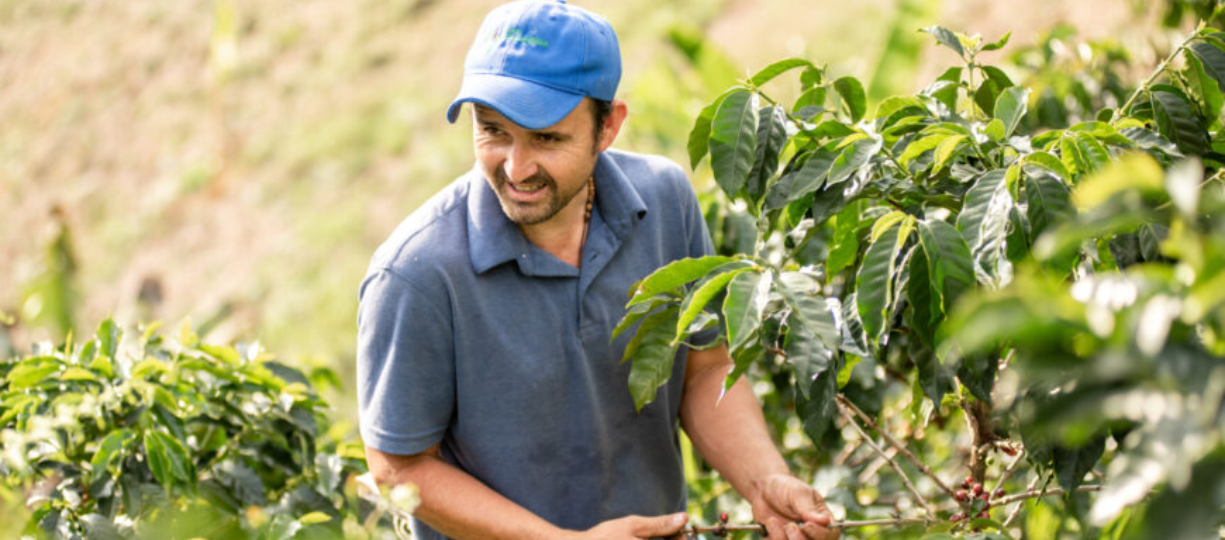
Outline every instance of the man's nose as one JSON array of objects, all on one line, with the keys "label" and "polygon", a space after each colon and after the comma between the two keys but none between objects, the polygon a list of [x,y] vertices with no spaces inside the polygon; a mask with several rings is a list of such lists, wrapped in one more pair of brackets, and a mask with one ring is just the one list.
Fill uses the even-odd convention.
[{"label": "man's nose", "polygon": [[529,178],[537,172],[537,165],[535,161],[534,156],[527,144],[516,143],[511,146],[503,166],[507,176],[511,181],[516,182]]}]

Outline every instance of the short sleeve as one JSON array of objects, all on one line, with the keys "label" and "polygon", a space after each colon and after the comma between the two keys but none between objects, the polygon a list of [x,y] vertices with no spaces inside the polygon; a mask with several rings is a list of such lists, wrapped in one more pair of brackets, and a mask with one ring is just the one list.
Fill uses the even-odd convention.
[{"label": "short sleeve", "polygon": [[384,269],[371,273],[363,282],[359,293],[357,367],[360,431],[365,444],[380,451],[392,454],[409,455],[420,453],[442,440],[451,421],[455,407],[454,362],[451,318],[443,287],[437,287],[432,295],[397,273]]},{"label": "short sleeve", "polygon": [[[692,258],[698,258],[715,254],[712,241],[696,195],[683,172],[681,172],[682,184],[682,196],[678,199],[681,201],[686,230],[688,235],[688,252],[686,256]],[[717,328],[712,328],[692,335],[688,338],[687,342],[700,346],[709,345],[720,336]]]}]

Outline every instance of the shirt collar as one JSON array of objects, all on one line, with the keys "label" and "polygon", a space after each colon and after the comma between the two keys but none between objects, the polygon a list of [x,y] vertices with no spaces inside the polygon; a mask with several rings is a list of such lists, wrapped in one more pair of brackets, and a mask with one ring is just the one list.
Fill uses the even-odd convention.
[{"label": "shirt collar", "polygon": [[[540,250],[531,245],[517,225],[505,215],[493,190],[479,170],[475,169],[469,174],[468,219],[469,255],[474,272],[481,274],[499,265],[512,261],[518,261],[521,270],[528,275],[533,274],[533,253]],[[646,216],[647,208],[640,195],[608,152],[601,152],[597,159],[594,174],[596,185],[596,205],[611,231],[620,241],[631,230],[635,221]]]}]

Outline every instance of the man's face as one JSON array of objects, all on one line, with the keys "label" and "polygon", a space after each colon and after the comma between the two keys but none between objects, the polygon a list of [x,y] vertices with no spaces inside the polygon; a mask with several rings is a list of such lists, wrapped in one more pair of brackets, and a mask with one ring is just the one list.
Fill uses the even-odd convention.
[{"label": "man's face", "polygon": [[596,140],[590,100],[585,99],[571,113],[552,126],[538,130],[528,130],[514,123],[492,108],[476,105],[474,109],[474,145],[478,165],[496,194],[504,212],[512,221],[520,225],[535,225],[547,222],[574,200],[584,187],[594,168],[598,152],[608,146]]}]

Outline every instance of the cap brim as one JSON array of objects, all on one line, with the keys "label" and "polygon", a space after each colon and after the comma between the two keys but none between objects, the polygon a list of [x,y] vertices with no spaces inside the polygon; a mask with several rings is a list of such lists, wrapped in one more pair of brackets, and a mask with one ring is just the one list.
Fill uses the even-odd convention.
[{"label": "cap brim", "polygon": [[529,129],[544,129],[557,123],[570,113],[583,99],[582,95],[565,92],[520,79],[492,74],[466,74],[460,92],[447,111],[447,120],[452,123],[457,120],[462,104],[466,102],[479,103],[490,107],[520,126]]}]

